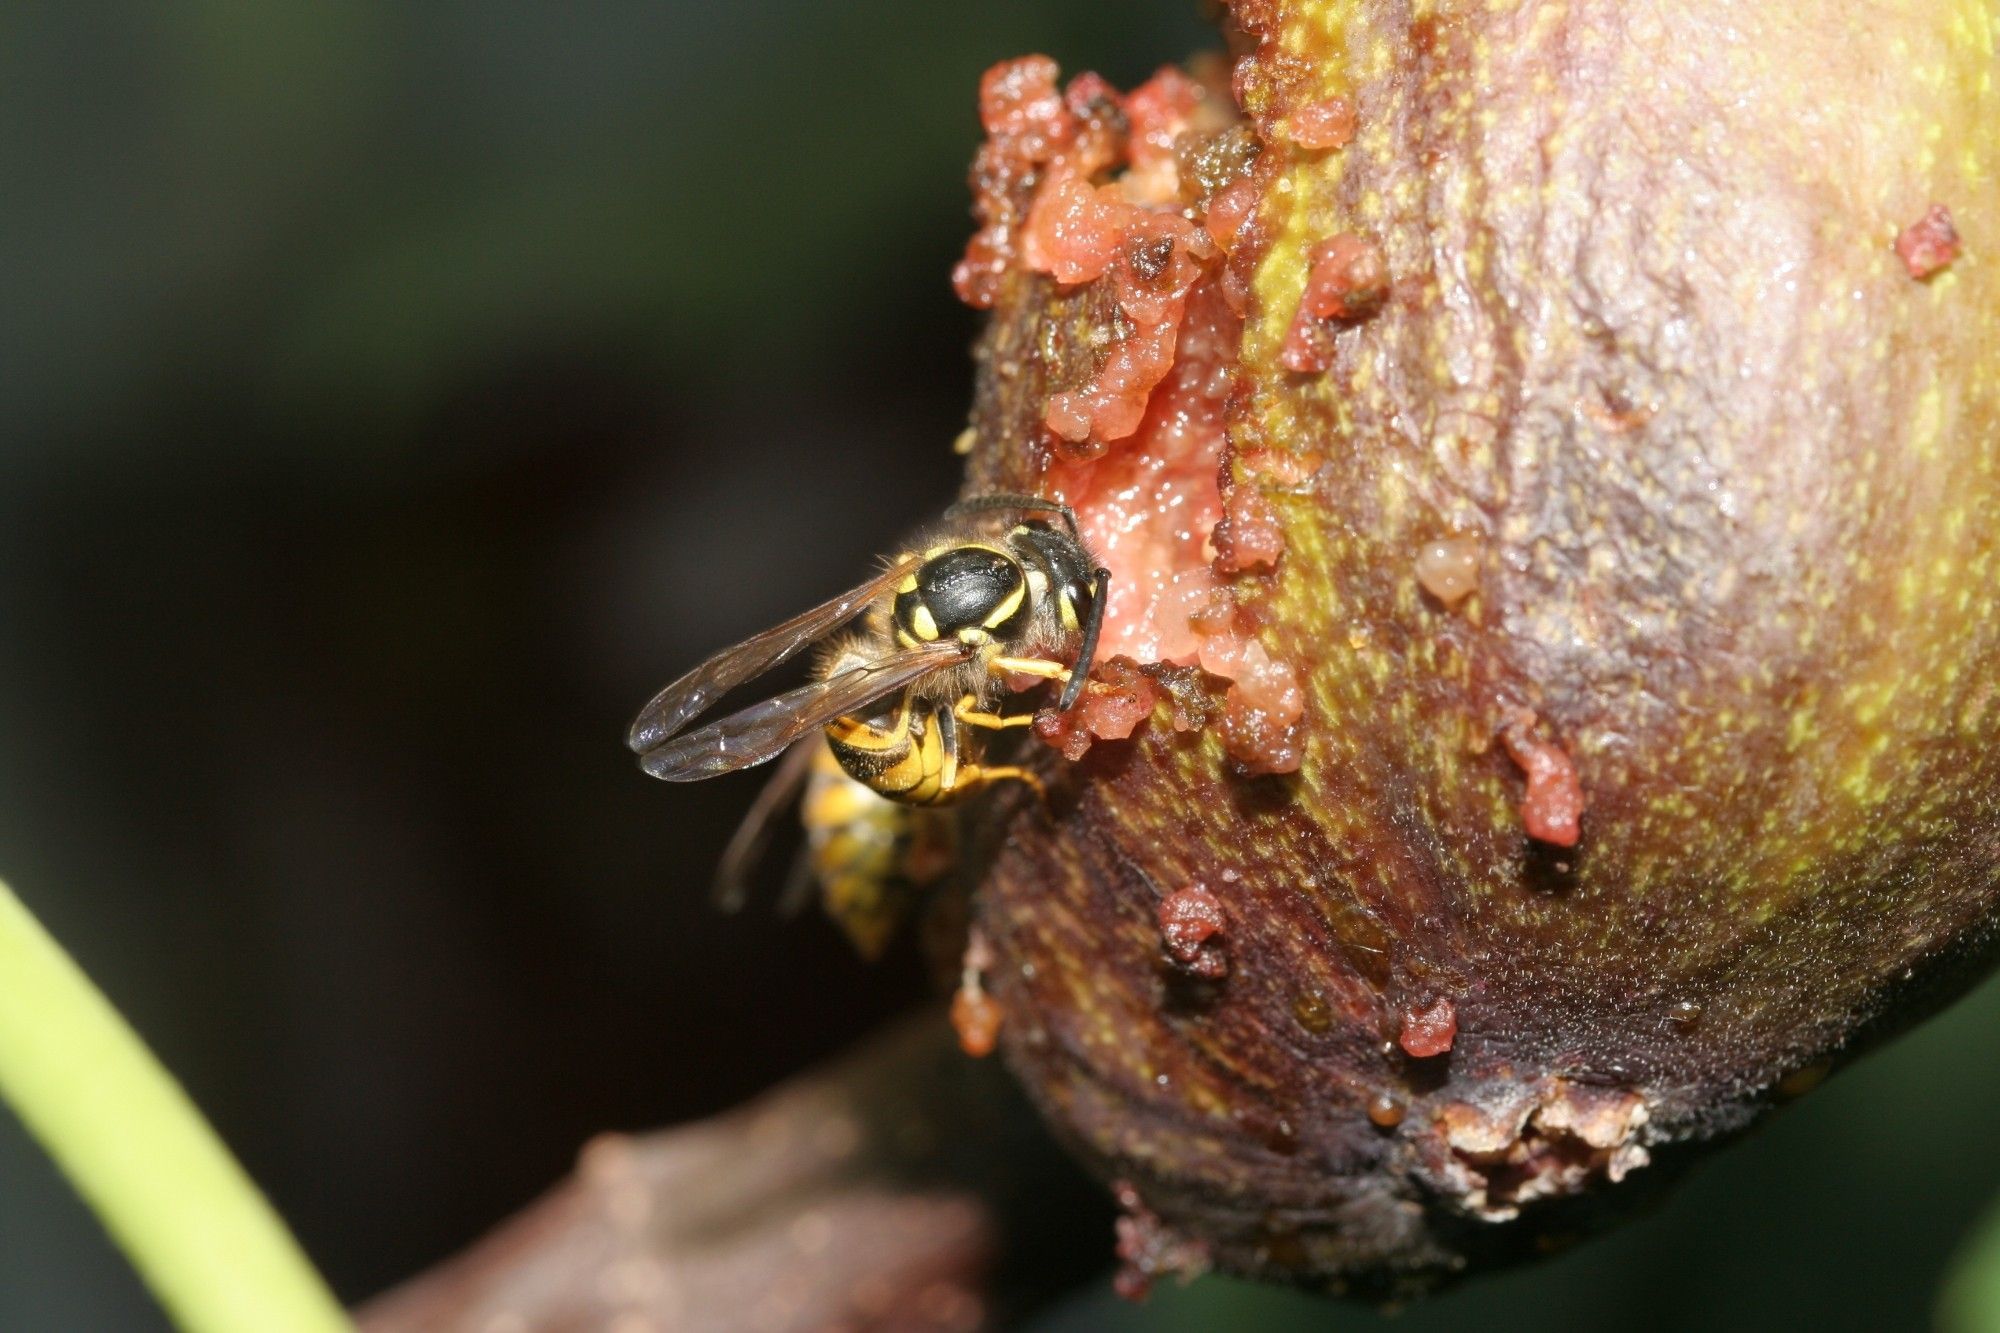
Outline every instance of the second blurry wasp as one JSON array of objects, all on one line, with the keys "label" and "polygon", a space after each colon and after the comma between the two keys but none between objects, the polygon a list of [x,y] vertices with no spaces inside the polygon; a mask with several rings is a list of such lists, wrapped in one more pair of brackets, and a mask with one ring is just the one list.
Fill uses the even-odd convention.
[{"label": "second blurry wasp", "polygon": [[886,799],[845,771],[829,746],[808,741],[795,746],[745,817],[722,856],[715,877],[715,902],[725,911],[739,910],[747,899],[773,821],[802,786],[800,817],[806,837],[779,902],[779,912],[788,916],[801,909],[817,888],[820,904],[865,960],[879,958],[897,930],[929,892],[957,868],[959,830],[951,807],[913,805]]}]

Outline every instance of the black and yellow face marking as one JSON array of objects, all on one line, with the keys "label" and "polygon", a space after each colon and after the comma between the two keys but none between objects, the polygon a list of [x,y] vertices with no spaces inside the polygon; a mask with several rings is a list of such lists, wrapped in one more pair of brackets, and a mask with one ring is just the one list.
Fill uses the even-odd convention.
[{"label": "black and yellow face marking", "polygon": [[1078,599],[1075,590],[1065,587],[1058,596],[1058,610],[1060,622],[1065,631],[1077,632],[1083,624],[1077,606]]}]

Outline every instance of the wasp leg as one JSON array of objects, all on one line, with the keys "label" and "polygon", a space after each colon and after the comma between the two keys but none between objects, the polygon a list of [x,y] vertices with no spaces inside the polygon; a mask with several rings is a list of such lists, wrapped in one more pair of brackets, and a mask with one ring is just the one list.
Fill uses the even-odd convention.
[{"label": "wasp leg", "polygon": [[1029,769],[1014,765],[999,766],[963,766],[958,770],[956,790],[967,794],[1000,781],[1013,780],[1020,781],[1032,789],[1038,798],[1046,800],[1047,790],[1041,778]]},{"label": "wasp leg", "polygon": [[1044,659],[1021,658],[998,656],[988,660],[988,670],[995,675],[1020,674],[1067,682],[1072,678],[1070,669],[1060,663]]},{"label": "wasp leg", "polygon": [[976,696],[968,695],[959,700],[952,711],[958,720],[972,726],[995,730],[1032,725],[1034,721],[1034,714],[1004,715],[978,709],[976,705]]},{"label": "wasp leg", "polygon": [[1072,537],[1076,537],[1079,531],[1074,511],[1067,504],[1037,496],[1015,493],[995,493],[967,498],[952,505],[946,511],[947,516],[981,512],[1004,511],[1016,511],[1026,513],[1053,513],[1060,516]]},{"label": "wasp leg", "polygon": [[[1112,692],[1114,688],[1094,678],[1084,677],[1080,686],[1074,682],[1071,669],[1058,663],[1041,659],[998,657],[988,661],[989,670],[995,675],[1021,674],[1066,682],[1071,687],[1065,691],[1066,695],[1073,692],[1079,696],[1086,691],[1102,694]],[[1025,722],[1010,718],[1006,720],[1006,725],[1026,725]],[[968,719],[974,725],[982,725],[976,717]],[[1059,704],[1056,711],[1066,711]]]}]

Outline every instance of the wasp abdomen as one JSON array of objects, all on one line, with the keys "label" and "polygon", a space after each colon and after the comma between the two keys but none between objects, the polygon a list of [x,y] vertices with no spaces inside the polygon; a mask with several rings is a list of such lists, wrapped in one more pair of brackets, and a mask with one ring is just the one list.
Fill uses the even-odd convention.
[{"label": "wasp abdomen", "polygon": [[828,746],[843,771],[882,796],[909,804],[931,804],[951,800],[957,767],[956,736],[932,709],[917,709],[907,694],[898,697],[892,717],[837,717],[825,730]]}]

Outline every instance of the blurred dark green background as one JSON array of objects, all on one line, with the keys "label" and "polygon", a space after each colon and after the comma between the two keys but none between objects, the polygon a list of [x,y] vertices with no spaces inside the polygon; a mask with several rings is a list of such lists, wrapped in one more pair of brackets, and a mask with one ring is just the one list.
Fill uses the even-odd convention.
[{"label": "blurred dark green background", "polygon": [[[1207,40],[1192,0],[1033,0],[974,7],[923,2],[239,4],[186,0],[175,6],[15,4],[0,8],[0,869],[137,1021],[272,1193],[344,1297],[359,1299],[449,1253],[559,1175],[588,1135],[710,1113],[861,1033],[922,989],[913,960],[863,969],[823,925],[711,917],[701,886],[756,776],[673,790],[640,779],[619,742],[630,713],[674,669],[837,588],[951,492],[976,321],[951,300],[945,277],[964,236],[976,77],[991,61],[1037,48],[1128,83]],[[1665,1210],[1556,1264],[1485,1283],[1403,1316],[1396,1329],[1919,1327],[1953,1244],[2000,1180],[1999,992],[1992,988],[1827,1088],[1700,1174]],[[157,1329],[160,1317],[10,1120],[0,1127],[0,1330]],[[1100,1291],[1048,1316],[1047,1329],[1354,1328],[1375,1315],[1214,1281],[1127,1310]]]}]

